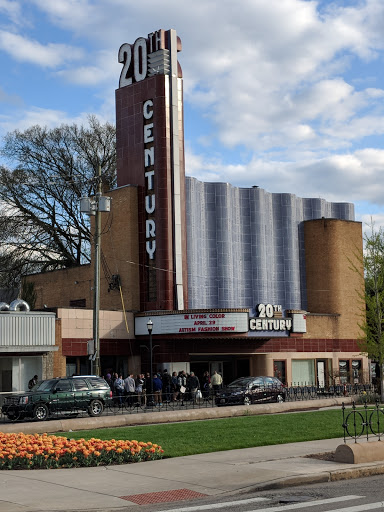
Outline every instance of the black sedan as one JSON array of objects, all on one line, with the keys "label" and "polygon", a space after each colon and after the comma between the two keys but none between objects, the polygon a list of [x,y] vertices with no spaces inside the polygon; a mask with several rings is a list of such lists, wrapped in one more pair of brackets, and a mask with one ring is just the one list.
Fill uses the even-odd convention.
[{"label": "black sedan", "polygon": [[246,405],[254,403],[267,402],[284,402],[286,393],[284,384],[278,379],[274,377],[259,376],[257,377],[242,377],[237,379],[216,393],[215,401],[217,406],[237,404],[242,404]]}]

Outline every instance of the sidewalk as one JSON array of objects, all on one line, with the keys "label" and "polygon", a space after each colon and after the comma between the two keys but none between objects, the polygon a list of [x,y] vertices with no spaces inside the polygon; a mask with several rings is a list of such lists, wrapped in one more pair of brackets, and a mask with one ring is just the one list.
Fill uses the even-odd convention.
[{"label": "sidewalk", "polygon": [[163,502],[169,502],[169,509],[179,508],[204,503],[206,497],[288,486],[304,483],[315,483],[384,473],[384,462],[351,465],[304,457],[308,455],[334,451],[338,445],[343,443],[343,439],[334,439],[219,452],[119,466],[74,469],[5,471],[0,472],[0,512],[67,511],[124,511],[129,506]]}]

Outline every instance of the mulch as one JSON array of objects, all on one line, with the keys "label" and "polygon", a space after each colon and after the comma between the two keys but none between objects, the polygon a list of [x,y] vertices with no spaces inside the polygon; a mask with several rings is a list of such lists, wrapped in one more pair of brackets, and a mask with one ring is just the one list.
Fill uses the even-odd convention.
[{"label": "mulch", "polygon": [[334,463],[335,459],[335,452],[326,452],[324,453],[312,454],[304,456],[307,458],[312,458],[320,460],[333,461]]}]

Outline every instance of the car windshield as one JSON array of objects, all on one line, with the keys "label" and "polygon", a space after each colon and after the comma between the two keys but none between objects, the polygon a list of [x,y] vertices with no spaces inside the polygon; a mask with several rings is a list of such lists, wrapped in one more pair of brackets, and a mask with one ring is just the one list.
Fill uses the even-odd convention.
[{"label": "car windshield", "polygon": [[239,378],[229,384],[227,387],[233,388],[240,387],[247,387],[256,379],[253,377],[249,377],[247,378]]},{"label": "car windshield", "polygon": [[41,392],[50,390],[57,382],[56,378],[55,380],[47,380],[38,382],[31,390],[32,391],[37,391]]}]

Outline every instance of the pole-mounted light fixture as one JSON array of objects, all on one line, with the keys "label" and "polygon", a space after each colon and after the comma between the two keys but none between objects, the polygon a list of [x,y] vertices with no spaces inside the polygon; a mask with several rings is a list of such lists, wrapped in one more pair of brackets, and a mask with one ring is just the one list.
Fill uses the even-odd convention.
[{"label": "pole-mounted light fixture", "polygon": [[150,359],[150,390],[151,394],[149,402],[149,404],[153,405],[154,401],[153,390],[153,356],[152,337],[153,323],[151,319],[149,318],[147,322],[147,328],[149,335],[149,341],[150,347],[149,345]]}]

